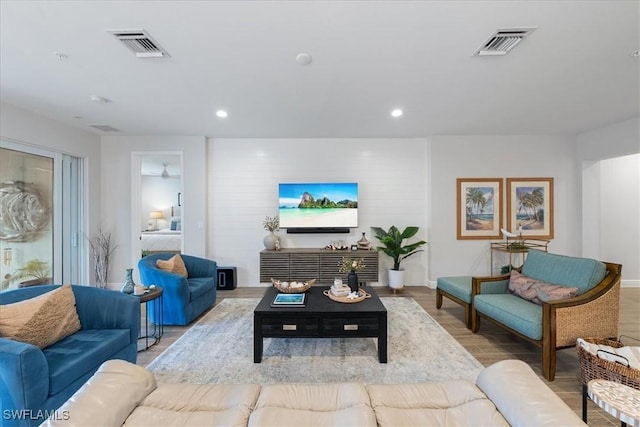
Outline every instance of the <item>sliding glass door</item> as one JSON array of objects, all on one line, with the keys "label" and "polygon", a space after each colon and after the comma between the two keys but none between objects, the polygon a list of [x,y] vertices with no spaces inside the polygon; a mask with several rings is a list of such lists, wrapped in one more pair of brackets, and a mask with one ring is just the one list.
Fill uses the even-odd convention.
[{"label": "sliding glass door", "polygon": [[82,241],[78,238],[81,225],[81,217],[82,159],[2,140],[0,144],[0,251],[2,258],[0,265],[0,291],[42,284],[68,282],[77,283],[82,273],[80,260]]}]

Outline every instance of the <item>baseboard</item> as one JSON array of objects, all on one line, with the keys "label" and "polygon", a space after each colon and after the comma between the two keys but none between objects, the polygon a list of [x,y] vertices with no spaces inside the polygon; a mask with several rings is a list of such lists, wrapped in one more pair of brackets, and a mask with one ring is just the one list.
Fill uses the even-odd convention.
[{"label": "baseboard", "polygon": [[622,280],[621,283],[621,287],[628,288],[640,288],[640,280]]}]

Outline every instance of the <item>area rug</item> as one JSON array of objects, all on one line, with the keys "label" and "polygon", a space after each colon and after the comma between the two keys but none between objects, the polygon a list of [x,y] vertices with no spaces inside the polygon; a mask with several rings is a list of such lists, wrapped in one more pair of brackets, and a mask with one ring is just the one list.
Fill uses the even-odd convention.
[{"label": "area rug", "polygon": [[265,384],[287,382],[327,383],[331,382],[402,383],[464,378],[474,381],[483,366],[411,298],[380,298],[388,311],[388,364],[378,363],[376,338],[334,338],[305,339],[275,338],[265,339],[262,363],[253,364],[253,310],[260,301],[256,298],[225,299],[147,366],[160,382],[225,383],[258,383]]}]

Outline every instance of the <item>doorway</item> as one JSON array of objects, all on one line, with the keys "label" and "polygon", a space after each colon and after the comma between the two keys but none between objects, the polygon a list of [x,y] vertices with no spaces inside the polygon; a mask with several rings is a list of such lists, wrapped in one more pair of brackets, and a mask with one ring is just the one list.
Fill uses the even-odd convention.
[{"label": "doorway", "polygon": [[181,253],[184,247],[182,215],[184,210],[183,183],[183,165],[181,152],[134,152],[132,160],[132,237],[132,265],[137,266],[137,262],[141,257],[149,254],[162,252]]}]

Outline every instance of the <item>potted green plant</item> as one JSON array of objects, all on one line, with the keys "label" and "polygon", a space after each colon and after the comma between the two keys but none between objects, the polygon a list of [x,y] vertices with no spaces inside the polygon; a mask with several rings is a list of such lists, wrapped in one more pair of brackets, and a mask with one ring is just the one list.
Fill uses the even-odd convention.
[{"label": "potted green plant", "polygon": [[421,251],[420,247],[428,242],[421,240],[417,242],[405,245],[404,241],[413,237],[418,233],[420,227],[414,226],[406,227],[402,232],[395,226],[391,226],[388,231],[378,227],[372,227],[373,232],[375,237],[381,242],[382,246],[377,246],[377,250],[386,254],[392,258],[393,262],[393,267],[388,270],[389,276],[389,286],[394,289],[399,289],[403,287],[404,283],[404,271],[401,267],[401,261]]}]

